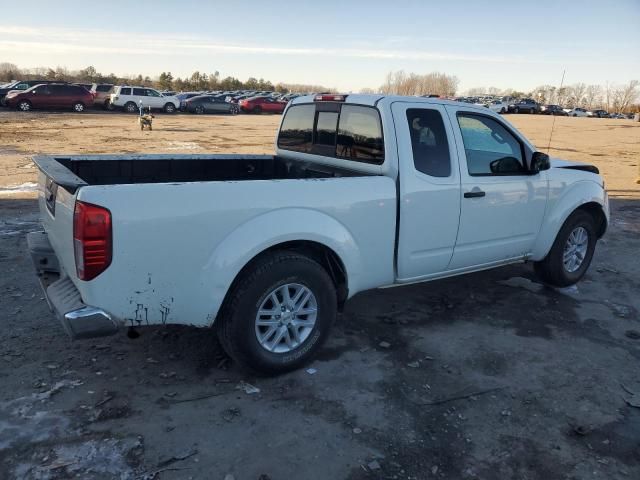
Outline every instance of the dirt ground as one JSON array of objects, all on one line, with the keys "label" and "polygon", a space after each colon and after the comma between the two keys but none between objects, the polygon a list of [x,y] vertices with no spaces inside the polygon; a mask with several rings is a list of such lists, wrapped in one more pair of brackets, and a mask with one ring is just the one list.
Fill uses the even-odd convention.
[{"label": "dirt ground", "polygon": [[[255,378],[244,375],[223,355],[211,331],[171,327],[143,330],[139,339],[130,339],[124,334],[108,338],[70,342],[47,308],[25,249],[25,233],[39,229],[33,189],[36,174],[28,156],[35,153],[218,152],[270,153],[280,116],[201,117],[157,115],[153,132],[139,132],[132,116],[121,114],[22,114],[0,111],[0,464],[0,479],[225,479],[358,479],[639,479],[640,467],[640,185],[635,184],[640,156],[640,124],[622,120],[556,118],[551,155],[593,163],[601,169],[611,196],[612,220],[606,237],[599,242],[590,272],[575,288],[556,290],[538,284],[529,265],[514,266],[442,281],[359,294],[348,303],[319,358],[306,369],[275,378]],[[508,116],[540,149],[546,150],[552,119],[540,116]]]}]

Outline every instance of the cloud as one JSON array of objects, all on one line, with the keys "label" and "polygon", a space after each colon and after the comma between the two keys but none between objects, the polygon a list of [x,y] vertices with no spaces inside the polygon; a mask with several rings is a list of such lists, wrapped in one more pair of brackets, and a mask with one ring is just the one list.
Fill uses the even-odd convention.
[{"label": "cloud", "polygon": [[[85,53],[119,54],[132,56],[149,55],[200,55],[204,53],[291,56],[319,56],[366,59],[405,60],[435,60],[492,63],[514,63],[529,62],[524,57],[516,56],[463,54],[454,52],[408,49],[390,48],[382,49],[363,46],[356,48],[336,48],[294,47],[271,45],[254,45],[226,43],[210,38],[188,35],[160,35],[141,33],[128,33],[99,30],[39,29],[20,26],[0,26],[0,52],[30,52],[58,54]],[[386,45],[396,45],[404,43],[407,39],[403,37],[391,37]]]}]

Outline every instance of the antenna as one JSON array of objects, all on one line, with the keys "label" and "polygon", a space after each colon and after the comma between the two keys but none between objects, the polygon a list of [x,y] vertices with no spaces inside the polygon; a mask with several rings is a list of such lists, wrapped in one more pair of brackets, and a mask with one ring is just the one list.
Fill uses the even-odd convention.
[{"label": "antenna", "polygon": [[[547,154],[549,154],[552,137],[555,124],[555,121],[556,115],[552,115],[553,119],[549,138],[547,150]],[[562,78],[561,81],[559,89],[560,90],[562,89],[565,76],[566,70],[563,70]]]}]

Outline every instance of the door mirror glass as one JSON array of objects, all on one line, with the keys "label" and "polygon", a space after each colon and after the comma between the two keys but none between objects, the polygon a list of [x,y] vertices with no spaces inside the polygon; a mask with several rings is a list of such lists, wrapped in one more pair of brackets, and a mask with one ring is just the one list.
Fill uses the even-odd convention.
[{"label": "door mirror glass", "polygon": [[548,155],[541,152],[534,152],[532,156],[530,169],[532,173],[538,173],[541,171],[550,169],[550,160]]}]

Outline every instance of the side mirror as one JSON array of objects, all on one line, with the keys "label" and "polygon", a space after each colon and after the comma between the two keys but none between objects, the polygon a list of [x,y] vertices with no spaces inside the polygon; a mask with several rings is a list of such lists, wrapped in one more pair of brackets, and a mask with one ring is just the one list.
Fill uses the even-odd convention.
[{"label": "side mirror", "polygon": [[537,174],[541,171],[550,169],[550,160],[548,155],[537,151],[533,153],[531,160],[530,170],[533,174]]}]

